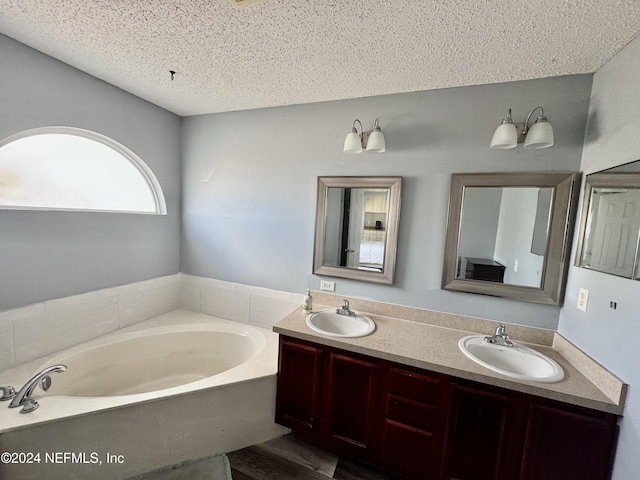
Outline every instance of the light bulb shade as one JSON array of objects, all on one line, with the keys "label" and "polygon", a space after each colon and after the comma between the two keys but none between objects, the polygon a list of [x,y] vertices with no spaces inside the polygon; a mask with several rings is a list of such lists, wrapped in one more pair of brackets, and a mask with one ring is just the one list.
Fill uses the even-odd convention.
[{"label": "light bulb shade", "polygon": [[379,128],[375,128],[370,134],[368,138],[367,143],[366,150],[369,152],[375,152],[380,153],[385,152],[385,139],[383,134]]},{"label": "light bulb shade", "polygon": [[362,152],[362,143],[360,137],[354,128],[347,135],[345,139],[344,146],[344,153],[358,153]]},{"label": "light bulb shade", "polygon": [[550,147],[554,145],[554,135],[552,126],[546,119],[542,120],[539,118],[531,127],[528,132],[524,144],[524,148],[531,149],[541,149]]},{"label": "light bulb shade", "polygon": [[494,133],[491,141],[490,148],[495,149],[506,149],[515,148],[517,145],[517,137],[518,135],[516,126],[512,123],[503,123],[497,127]]}]

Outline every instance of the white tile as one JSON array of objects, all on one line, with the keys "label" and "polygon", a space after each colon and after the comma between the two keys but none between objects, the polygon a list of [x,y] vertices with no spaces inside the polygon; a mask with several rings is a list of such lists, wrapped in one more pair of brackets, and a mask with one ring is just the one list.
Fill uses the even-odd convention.
[{"label": "white tile", "polygon": [[226,319],[245,323],[249,323],[249,295],[234,292],[209,286],[201,286],[201,312]]},{"label": "white tile", "polygon": [[221,280],[209,278],[200,279],[203,286],[210,286],[221,290],[232,291],[236,291],[237,284]]},{"label": "white tile", "polygon": [[201,277],[194,275],[182,273],[180,275],[180,284],[184,283],[201,284],[204,277]]},{"label": "white tile", "polygon": [[118,303],[112,298],[100,300],[94,308],[71,314],[35,316],[14,322],[15,355],[17,364],[23,363],[113,331],[118,328]]},{"label": "white tile", "polygon": [[137,290],[141,291],[156,290],[162,288],[168,287],[179,288],[179,277],[177,274],[167,276],[159,277],[135,283]]},{"label": "white tile", "polygon": [[20,321],[23,319],[27,319],[38,316],[44,316],[44,312],[45,312],[43,303],[39,303],[37,304],[33,304],[29,306],[0,312],[0,322],[15,321]]},{"label": "white tile", "polygon": [[[29,325],[33,323],[37,323],[44,322],[45,314],[44,304],[40,303],[25,307],[6,311],[0,313],[0,325],[2,325],[1,331],[0,348],[9,348],[11,353],[7,352],[0,353],[2,357],[2,363],[6,362],[12,364],[5,367],[8,368],[12,365],[16,365],[21,363],[16,354],[16,325]],[[11,329],[11,338],[7,337]],[[5,368],[1,368],[0,370],[4,370]]]},{"label": "white tile", "polygon": [[100,297],[96,291],[92,291],[86,293],[65,297],[44,302],[45,313],[48,315],[61,315],[72,314],[89,309],[94,308],[98,301],[104,298],[112,298],[110,297]]},{"label": "white tile", "polygon": [[238,293],[245,294],[253,296],[264,296],[264,288],[249,285],[241,284],[235,284],[235,288],[234,291]]},{"label": "white tile", "polygon": [[237,284],[234,283],[207,277],[203,277],[188,275],[183,274],[181,278],[181,282],[189,283],[201,286],[207,286],[212,287],[223,290],[232,291],[236,291]]},{"label": "white tile", "polygon": [[301,306],[304,296],[303,294],[298,295],[293,293],[282,291],[268,289],[264,288],[263,291],[263,296],[271,299],[294,303],[299,303]]},{"label": "white tile", "polygon": [[203,277],[199,277],[192,275],[183,273],[179,273],[179,280],[181,285],[184,283],[200,284],[199,279]]},{"label": "white tile", "polygon": [[250,301],[250,323],[259,326],[270,329],[273,325],[292,312],[297,308],[302,306],[292,302],[263,297],[251,296]]},{"label": "white tile", "polygon": [[113,287],[97,290],[95,292],[98,298],[98,299],[114,297],[118,297],[123,291],[124,290],[122,286],[115,286],[117,287]]},{"label": "white tile", "polygon": [[16,365],[15,359],[14,340],[13,321],[5,321],[0,323],[0,371],[3,371]]},{"label": "white tile", "polygon": [[146,285],[141,290],[134,292],[128,292],[120,295],[119,300],[119,326],[122,328],[145,320],[178,308],[180,300],[177,282],[175,286],[170,284],[166,285],[154,286]]},{"label": "white tile", "polygon": [[180,288],[180,307],[183,308],[198,312],[200,312],[201,307],[200,292],[201,287],[199,285],[195,285],[186,283],[181,283]]},{"label": "white tile", "polygon": [[186,276],[181,276],[179,284],[180,289],[182,289],[186,287],[190,287],[199,288],[203,285],[203,282],[198,281],[198,277]]}]

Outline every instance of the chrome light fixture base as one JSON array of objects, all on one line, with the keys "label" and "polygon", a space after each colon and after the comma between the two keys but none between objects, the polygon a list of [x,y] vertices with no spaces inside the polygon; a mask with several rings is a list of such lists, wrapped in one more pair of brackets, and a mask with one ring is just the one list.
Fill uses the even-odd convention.
[{"label": "chrome light fixture base", "polygon": [[[495,149],[510,149],[515,147],[520,144],[524,144],[524,148],[529,149],[538,149],[551,147],[554,143],[554,138],[553,129],[547,118],[544,114],[543,108],[539,106],[530,111],[525,122],[519,123],[513,123],[510,109],[500,125],[496,128],[490,144],[490,148]],[[532,125],[528,125],[534,112],[539,109],[540,114]]]},{"label": "chrome light fixture base", "polygon": [[[365,132],[359,119],[354,120],[353,125],[345,139],[343,150],[346,153],[359,153],[363,151],[381,153],[386,150],[385,140],[379,124],[377,117],[372,128],[372,129]],[[358,123],[360,128],[360,134],[355,124]]]}]

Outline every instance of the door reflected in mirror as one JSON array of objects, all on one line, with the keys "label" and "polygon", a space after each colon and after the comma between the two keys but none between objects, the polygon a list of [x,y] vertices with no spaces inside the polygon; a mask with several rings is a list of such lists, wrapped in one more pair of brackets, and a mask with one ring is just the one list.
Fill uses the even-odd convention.
[{"label": "door reflected in mirror", "polygon": [[384,254],[389,194],[389,189],[345,188],[337,187],[329,187],[327,195],[327,206],[325,240],[325,251],[324,264],[326,265],[382,272],[384,265]]},{"label": "door reflected in mirror", "polygon": [[314,255],[314,274],[354,279],[378,283],[393,284],[394,279],[402,177],[319,177]]},{"label": "door reflected in mirror", "polygon": [[599,172],[591,174],[586,177],[581,228],[576,265],[601,272],[632,279],[640,279],[640,160]]},{"label": "door reflected in mirror", "polygon": [[479,280],[523,286],[541,287],[545,256],[547,248],[549,223],[551,211],[552,188],[527,187],[465,187],[463,195],[463,204],[460,229],[458,278]]}]

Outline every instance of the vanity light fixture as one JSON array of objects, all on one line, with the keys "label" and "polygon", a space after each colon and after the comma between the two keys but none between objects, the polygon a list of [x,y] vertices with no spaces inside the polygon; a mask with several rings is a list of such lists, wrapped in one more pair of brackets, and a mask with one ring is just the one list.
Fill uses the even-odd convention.
[{"label": "vanity light fixture", "polygon": [[[378,120],[376,117],[372,130],[364,132],[362,124],[357,118],[353,123],[353,125],[345,139],[344,146],[344,153],[360,153],[364,149],[369,152],[376,152],[378,153],[385,152],[385,141],[384,136],[379,126]],[[356,121],[360,126],[360,132],[359,135],[356,126]]]},{"label": "vanity light fixture", "polygon": [[[514,124],[511,115],[511,109],[508,110],[508,114],[494,132],[490,146],[493,149],[506,149],[515,148],[519,143],[524,143],[524,148],[531,149],[539,149],[551,147],[554,143],[554,136],[553,129],[547,118],[544,114],[542,107],[538,106],[533,109],[527,116],[526,122]],[[529,126],[530,119],[534,112],[539,109],[541,113],[536,119],[533,125]]]}]

